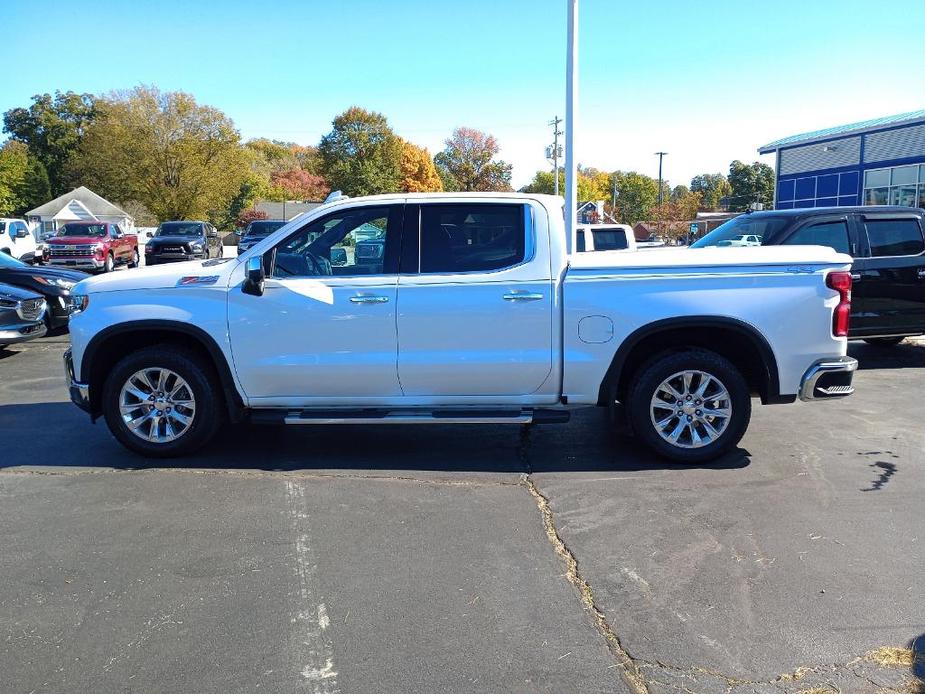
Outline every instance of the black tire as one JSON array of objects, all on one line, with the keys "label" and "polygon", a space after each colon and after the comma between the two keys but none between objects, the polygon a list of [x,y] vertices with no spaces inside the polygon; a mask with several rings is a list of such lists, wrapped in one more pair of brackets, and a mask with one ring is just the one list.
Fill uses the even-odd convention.
[{"label": "black tire", "polygon": [[898,345],[904,341],[905,337],[881,337],[879,338],[868,338],[863,340],[868,344],[877,347],[892,347]]},{"label": "black tire", "polygon": [[[151,458],[167,458],[186,455],[194,452],[210,441],[219,429],[224,419],[224,403],[217,377],[212,366],[194,353],[173,345],[155,345],[130,354],[119,361],[109,375],[104,385],[102,400],[102,410],[110,431],[123,446],[140,455]],[[187,382],[195,399],[195,413],[189,428],[173,441],[161,443],[145,440],[131,431],[121,417],[119,397],[122,387],[131,376],[141,369],[169,368]]]},{"label": "black tire", "polygon": [[[628,413],[634,434],[659,455],[675,462],[686,464],[693,464],[711,461],[725,454],[737,445],[746,431],[751,416],[751,401],[748,387],[742,375],[730,361],[715,353],[706,350],[692,349],[681,352],[668,352],[655,357],[642,367],[631,385],[627,399]],[[663,437],[653,420],[652,401],[662,383],[674,375],[688,370],[700,371],[718,380],[725,388],[729,395],[730,416],[725,427],[714,441],[698,447],[690,447],[693,443],[692,429],[685,430],[687,441],[683,441],[685,434],[680,435],[678,444],[671,443]],[[680,418],[675,418],[674,424],[680,423]],[[713,418],[711,426],[718,421]]]},{"label": "black tire", "polygon": [[128,262],[127,267],[130,268],[137,268],[139,265],[139,256],[137,248],[133,252],[132,259]]}]

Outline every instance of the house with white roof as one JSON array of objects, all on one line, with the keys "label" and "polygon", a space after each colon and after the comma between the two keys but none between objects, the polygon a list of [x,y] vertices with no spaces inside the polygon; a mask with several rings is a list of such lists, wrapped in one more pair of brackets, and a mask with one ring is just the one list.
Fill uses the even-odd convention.
[{"label": "house with white roof", "polygon": [[134,218],[118,207],[84,186],[81,186],[50,201],[26,213],[26,219],[35,234],[41,238],[53,234],[67,222],[76,221],[96,220],[119,224],[124,231],[129,232],[134,228]]}]

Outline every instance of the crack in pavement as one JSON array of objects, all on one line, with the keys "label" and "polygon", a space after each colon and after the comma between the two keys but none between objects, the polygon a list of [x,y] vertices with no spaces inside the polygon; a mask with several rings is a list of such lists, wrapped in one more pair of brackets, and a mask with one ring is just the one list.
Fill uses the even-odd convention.
[{"label": "crack in pavement", "polygon": [[[548,497],[542,493],[532,479],[533,473],[529,453],[531,425],[523,425],[520,434],[518,456],[524,469],[520,482],[534,499],[540,512],[547,538],[556,553],[566,563],[566,578],[576,590],[582,603],[615,659],[625,682],[635,694],[651,694],[650,683],[664,686],[691,694],[698,694],[687,686],[647,677],[643,670],[655,670],[685,675],[697,682],[695,675],[719,680],[724,685],[726,694],[745,686],[776,686],[799,682],[816,674],[850,674],[871,684],[879,692],[895,692],[899,694],[925,694],[925,684],[915,674],[899,688],[874,682],[866,675],[853,668],[858,665],[873,664],[879,670],[894,668],[912,668],[918,663],[925,664],[925,654],[908,649],[888,647],[872,650],[845,663],[813,666],[800,666],[791,671],[770,679],[758,680],[736,677],[698,666],[684,667],[635,657],[629,653],[600,607],[596,604],[591,585],[581,573],[576,555],[566,544],[559,533]],[[800,693],[825,694],[841,692],[839,688],[824,683],[811,689],[800,689]]]}]

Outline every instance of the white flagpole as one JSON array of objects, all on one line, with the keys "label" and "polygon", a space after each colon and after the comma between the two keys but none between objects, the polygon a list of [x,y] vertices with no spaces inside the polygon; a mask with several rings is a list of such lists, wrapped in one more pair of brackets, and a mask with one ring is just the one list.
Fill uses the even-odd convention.
[{"label": "white flagpole", "polygon": [[575,135],[577,115],[578,69],[578,0],[567,0],[568,8],[566,92],[565,173],[565,212],[567,239],[567,249],[569,253],[574,251],[576,239],[577,209],[577,163],[575,157]]}]

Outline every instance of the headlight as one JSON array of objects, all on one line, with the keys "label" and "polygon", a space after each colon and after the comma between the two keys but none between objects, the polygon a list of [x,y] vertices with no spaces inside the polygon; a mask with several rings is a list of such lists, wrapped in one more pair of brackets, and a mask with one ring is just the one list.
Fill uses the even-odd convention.
[{"label": "headlight", "polygon": [[199,242],[195,242],[190,244],[190,246],[191,250],[195,253],[201,252],[203,249],[203,244]]},{"label": "headlight", "polygon": [[69,297],[68,306],[68,311],[72,316],[85,310],[88,306],[90,298],[85,294],[73,294]]},{"label": "headlight", "polygon": [[48,278],[37,276],[32,276],[33,279],[41,284],[48,286],[54,286],[66,290],[70,290],[77,282],[59,278]]}]

